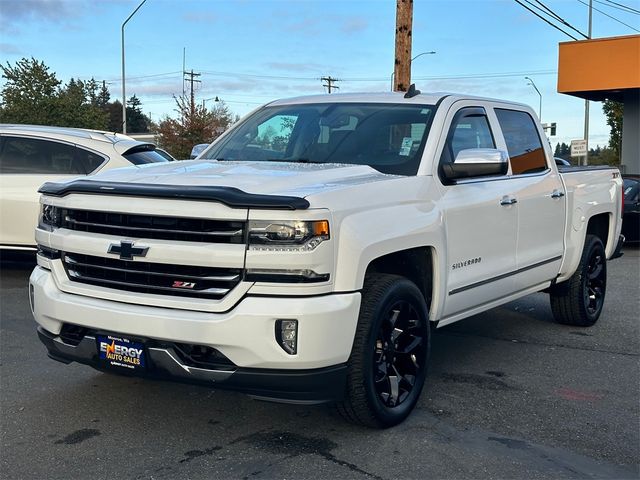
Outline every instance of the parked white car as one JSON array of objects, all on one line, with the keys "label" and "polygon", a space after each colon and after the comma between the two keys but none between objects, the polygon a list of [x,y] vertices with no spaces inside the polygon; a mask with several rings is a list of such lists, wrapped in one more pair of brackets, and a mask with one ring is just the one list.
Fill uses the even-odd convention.
[{"label": "parked white car", "polygon": [[58,181],[80,176],[90,175],[113,168],[168,161],[155,151],[155,145],[135,140],[125,135],[100,131],[60,127],[0,124],[0,249],[35,250],[34,229],[37,223],[39,204],[38,188],[47,181]]}]

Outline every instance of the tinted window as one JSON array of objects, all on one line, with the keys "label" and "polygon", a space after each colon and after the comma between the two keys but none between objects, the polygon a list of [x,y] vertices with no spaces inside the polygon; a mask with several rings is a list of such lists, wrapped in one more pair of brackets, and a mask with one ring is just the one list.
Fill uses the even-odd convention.
[{"label": "tinted window", "polygon": [[639,182],[633,179],[625,178],[623,181],[623,188],[625,200],[626,202],[630,202],[634,201],[638,195],[639,187],[638,189]]},{"label": "tinted window", "polygon": [[539,135],[534,121],[530,115],[525,112],[502,109],[495,109],[496,114],[505,139],[510,159],[512,171],[514,175],[544,171],[547,167],[545,155]]},{"label": "tinted window", "polygon": [[77,148],[76,151],[77,151],[78,161],[81,162],[86,173],[92,173],[102,165],[105,162],[106,158],[96,154],[80,148]]},{"label": "tinted window", "polygon": [[447,163],[452,163],[460,151],[468,149],[483,148],[495,148],[495,144],[486,114],[483,108],[479,107],[468,107],[458,111],[454,117],[449,131],[445,148],[442,154],[442,162]]},{"label": "tinted window", "polygon": [[29,174],[86,174],[85,166],[76,157],[77,150],[74,146],[52,141],[18,137],[4,137],[0,159],[0,173]]},{"label": "tinted window", "polygon": [[143,146],[134,148],[126,152],[123,156],[130,162],[135,165],[168,162],[166,157],[155,151],[155,147],[150,145],[145,145]]},{"label": "tinted window", "polygon": [[203,154],[205,158],[223,160],[248,161],[274,161],[312,163],[335,163],[368,165],[384,173],[407,175],[416,174],[435,107],[420,105],[386,104],[322,103],[265,107],[246,119],[215,146]]}]

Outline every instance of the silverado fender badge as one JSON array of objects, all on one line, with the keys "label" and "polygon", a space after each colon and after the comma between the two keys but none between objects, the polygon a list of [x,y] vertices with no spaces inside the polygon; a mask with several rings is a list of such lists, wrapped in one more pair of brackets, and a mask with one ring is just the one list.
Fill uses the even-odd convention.
[{"label": "silverado fender badge", "polygon": [[134,242],[128,241],[121,241],[120,244],[112,244],[109,246],[108,253],[113,254],[119,255],[120,259],[127,260],[133,260],[134,257],[142,257],[146,256],[149,247],[134,247]]}]

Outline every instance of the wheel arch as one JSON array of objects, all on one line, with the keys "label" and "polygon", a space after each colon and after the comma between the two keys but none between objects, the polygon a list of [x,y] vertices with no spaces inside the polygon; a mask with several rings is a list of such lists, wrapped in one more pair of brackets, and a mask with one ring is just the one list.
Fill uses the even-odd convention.
[{"label": "wheel arch", "polygon": [[435,273],[437,263],[435,249],[431,246],[420,246],[392,252],[373,259],[369,262],[365,271],[365,278],[378,273],[391,274],[399,275],[413,282],[421,292],[427,305],[428,311],[431,311],[431,306],[433,302],[435,291],[435,286],[437,277]]}]

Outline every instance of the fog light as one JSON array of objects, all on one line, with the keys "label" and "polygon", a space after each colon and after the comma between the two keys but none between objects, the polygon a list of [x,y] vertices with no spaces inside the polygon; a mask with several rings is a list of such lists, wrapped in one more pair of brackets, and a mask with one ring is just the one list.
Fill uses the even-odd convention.
[{"label": "fog light", "polygon": [[298,320],[288,320],[280,319],[276,320],[275,329],[275,336],[278,343],[287,354],[293,355],[297,353],[297,338]]}]

